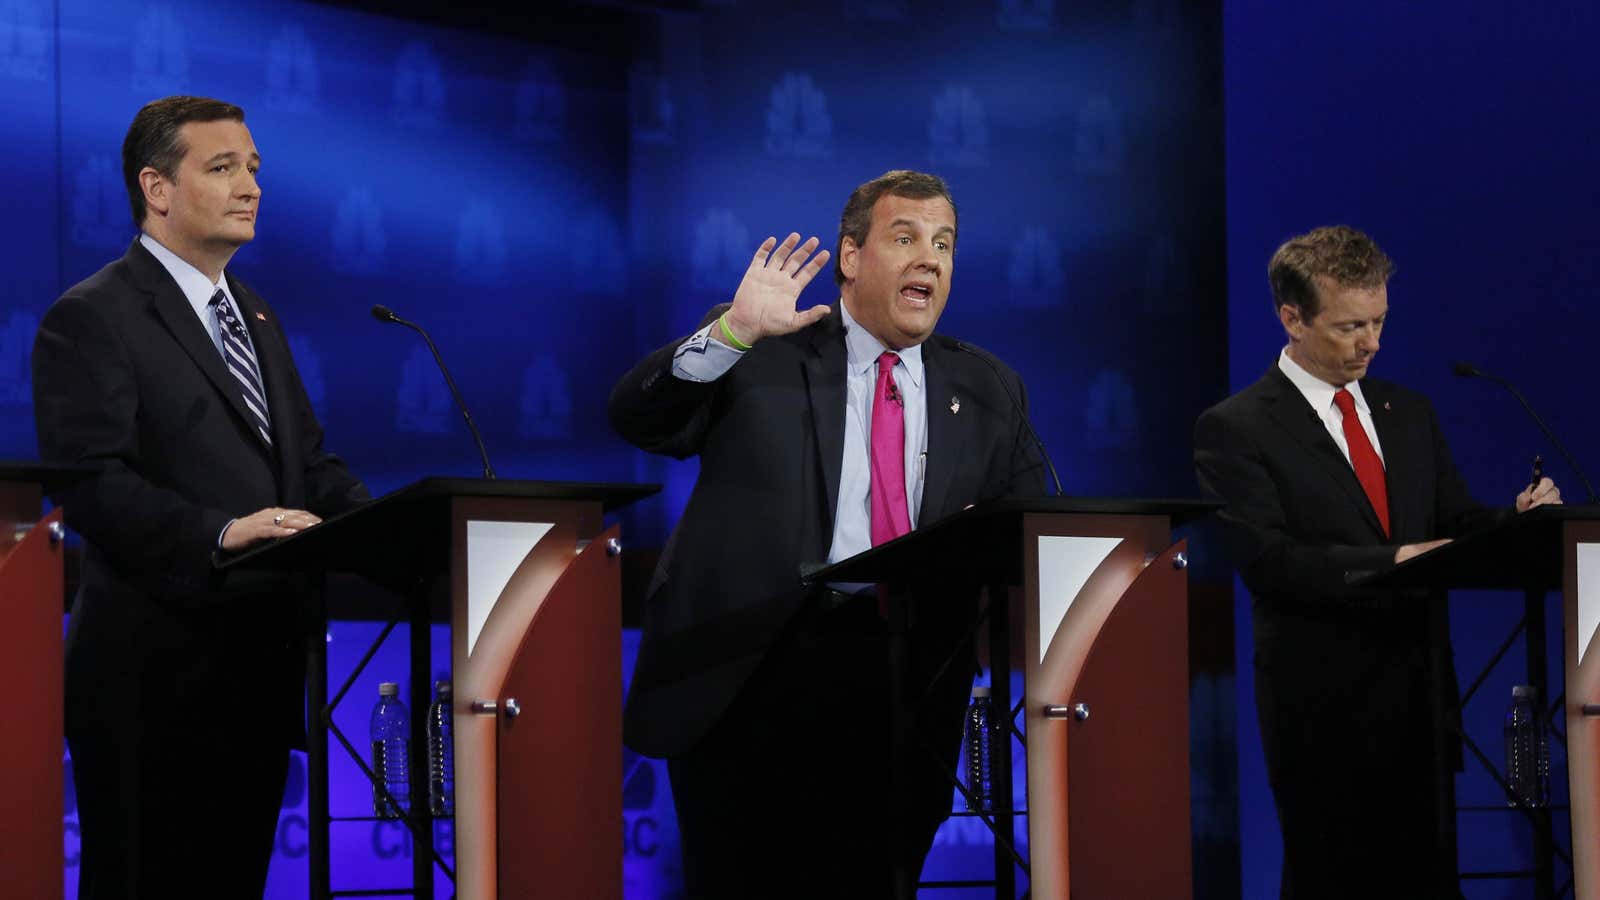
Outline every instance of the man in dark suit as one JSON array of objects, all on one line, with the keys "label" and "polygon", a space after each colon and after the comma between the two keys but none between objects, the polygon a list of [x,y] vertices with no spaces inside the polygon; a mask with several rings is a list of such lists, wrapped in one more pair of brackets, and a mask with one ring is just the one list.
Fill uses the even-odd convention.
[{"label": "man in dark suit", "polygon": [[[1458,703],[1443,598],[1422,593],[1364,591],[1347,587],[1347,575],[1381,571],[1512,513],[1478,506],[1458,473],[1429,402],[1416,392],[1366,376],[1386,318],[1392,263],[1366,235],[1343,226],[1319,229],[1287,241],[1270,260],[1269,281],[1287,345],[1264,378],[1202,414],[1195,429],[1195,461],[1201,489],[1225,504],[1220,514],[1231,556],[1252,594],[1258,716],[1284,842],[1283,897],[1456,897],[1452,763],[1459,750],[1447,736]],[[1561,500],[1548,478],[1517,495],[1516,511]]]},{"label": "man in dark suit", "polygon": [[216,557],[304,529],[369,499],[364,486],[322,446],[322,435],[275,314],[224,266],[254,236],[260,159],[239,107],[204,98],[171,97],[149,103],[138,112],[123,143],[124,172],[135,222],[142,232],[123,257],[67,291],[45,314],[32,356],[37,430],[43,460],[91,465],[95,474],[55,497],[86,542],[80,589],[71,610],[66,663],[66,732],[73,759],[81,835],[80,898],[262,895],[291,745],[303,741],[303,669],[296,584],[291,580],[218,574]]},{"label": "man in dark suit", "polygon": [[[700,476],[648,593],[640,652],[625,713],[625,740],[644,754],[667,757],[681,832],[689,897],[889,897],[891,859],[914,879],[951,802],[952,789],[919,741],[902,759],[888,759],[887,711],[892,701],[887,688],[886,632],[874,590],[859,584],[803,591],[800,576],[807,565],[840,560],[983,499],[1042,489],[1038,457],[1024,427],[1025,397],[1020,379],[1004,365],[932,332],[948,298],[956,241],[956,211],[946,185],[935,176],[896,170],[861,186],[851,195],[841,219],[835,270],[841,302],[796,312],[796,297],[830,256],[796,234],[763,242],[729,305],[714,308],[698,332],[652,353],[619,382],[610,401],[612,423],[624,437],[642,448],[682,458],[699,455]],[[933,685],[915,725],[946,766],[953,767],[972,670],[971,650],[963,642],[977,593],[969,585],[913,585],[917,618],[910,631],[912,685]],[[907,779],[906,795],[891,809],[888,785],[897,769]],[[938,664],[952,651],[961,655],[941,672]]]}]

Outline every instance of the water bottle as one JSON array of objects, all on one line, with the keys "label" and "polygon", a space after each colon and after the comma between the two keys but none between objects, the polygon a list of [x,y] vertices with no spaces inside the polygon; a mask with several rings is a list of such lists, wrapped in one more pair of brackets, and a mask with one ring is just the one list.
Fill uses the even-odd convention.
[{"label": "water bottle", "polygon": [[1539,714],[1537,690],[1531,686],[1517,685],[1512,688],[1512,702],[1505,719],[1504,732],[1506,747],[1506,778],[1511,790],[1508,806],[1545,807],[1549,801],[1549,748],[1543,717]]},{"label": "water bottle", "polygon": [[[373,797],[375,814],[382,818],[402,818],[409,809],[409,712],[398,696],[398,684],[384,681],[379,688],[379,699],[372,712],[370,722],[370,733],[372,744],[372,768],[374,776]],[[379,785],[385,786],[396,803],[390,803],[383,795]]]},{"label": "water bottle", "polygon": [[966,783],[968,795],[968,810],[987,811],[994,809],[993,784],[993,758],[997,723],[992,704],[990,687],[978,686],[973,688],[965,722]]},{"label": "water bottle", "polygon": [[450,681],[440,680],[435,683],[435,699],[430,708],[427,725],[429,744],[429,806],[431,814],[436,817],[448,817],[454,814],[453,779],[453,693]]}]

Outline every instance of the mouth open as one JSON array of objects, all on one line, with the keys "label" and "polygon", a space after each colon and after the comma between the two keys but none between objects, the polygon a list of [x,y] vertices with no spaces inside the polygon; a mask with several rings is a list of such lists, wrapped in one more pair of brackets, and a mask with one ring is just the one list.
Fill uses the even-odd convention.
[{"label": "mouth open", "polygon": [[926,307],[932,295],[932,285],[922,282],[913,282],[905,285],[900,289],[900,296],[913,306]]}]

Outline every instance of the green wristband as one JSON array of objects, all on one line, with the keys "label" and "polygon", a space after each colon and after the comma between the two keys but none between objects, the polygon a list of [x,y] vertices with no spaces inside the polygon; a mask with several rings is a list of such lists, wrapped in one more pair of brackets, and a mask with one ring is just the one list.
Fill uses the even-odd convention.
[{"label": "green wristband", "polygon": [[744,343],[734,336],[726,323],[726,312],[718,320],[721,332],[729,345],[740,351],[749,351],[754,345]]}]

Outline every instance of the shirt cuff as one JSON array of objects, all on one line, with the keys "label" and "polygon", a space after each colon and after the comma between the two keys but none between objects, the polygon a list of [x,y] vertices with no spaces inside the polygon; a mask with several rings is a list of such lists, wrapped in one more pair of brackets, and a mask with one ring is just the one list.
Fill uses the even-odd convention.
[{"label": "shirt cuff", "polygon": [[701,383],[715,381],[728,371],[745,354],[713,336],[718,321],[714,320],[679,345],[675,353],[672,368],[674,376],[683,380]]}]

